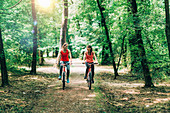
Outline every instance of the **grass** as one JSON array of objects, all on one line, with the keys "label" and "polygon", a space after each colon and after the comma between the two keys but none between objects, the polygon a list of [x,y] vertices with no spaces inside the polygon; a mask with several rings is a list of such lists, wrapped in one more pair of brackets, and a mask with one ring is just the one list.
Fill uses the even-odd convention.
[{"label": "grass", "polygon": [[[142,80],[136,78],[138,77],[132,77],[128,75],[122,75],[118,77],[117,76],[117,80],[113,80],[113,75],[110,73],[101,73],[95,76],[98,82],[97,82],[95,86],[95,92],[98,94],[96,98],[98,105],[98,107],[103,109],[103,112],[125,113],[129,112],[133,113],[156,112],[160,113],[165,112],[165,113],[170,111],[169,106],[170,105],[169,100],[170,100],[169,95],[170,87],[166,85],[164,86],[160,86],[158,85],[154,88],[142,88],[144,84]],[[139,84],[136,87],[135,84]]]}]

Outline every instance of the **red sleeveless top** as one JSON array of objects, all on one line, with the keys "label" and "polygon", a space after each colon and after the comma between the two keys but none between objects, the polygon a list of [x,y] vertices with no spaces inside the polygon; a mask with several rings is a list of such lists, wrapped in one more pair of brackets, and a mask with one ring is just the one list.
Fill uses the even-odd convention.
[{"label": "red sleeveless top", "polygon": [[64,54],[63,50],[61,50],[61,60],[59,61],[69,61],[68,54],[69,56],[68,48]]},{"label": "red sleeveless top", "polygon": [[91,63],[93,62],[93,55],[91,51],[91,55],[88,55],[88,52],[86,52],[86,62]]}]

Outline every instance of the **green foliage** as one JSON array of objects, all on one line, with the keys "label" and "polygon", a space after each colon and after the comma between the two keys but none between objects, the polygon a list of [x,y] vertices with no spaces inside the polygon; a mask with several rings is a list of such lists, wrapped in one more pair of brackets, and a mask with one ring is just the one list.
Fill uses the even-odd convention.
[{"label": "green foliage", "polygon": [[[16,4],[18,2],[10,0],[5,0],[3,5],[0,9],[1,23],[2,35],[3,37],[4,49],[6,53],[6,57],[7,61],[8,69],[11,69],[12,67],[16,67],[19,65],[25,65],[30,67],[31,65],[32,59],[33,39],[33,24],[32,13],[31,4],[29,0],[23,1],[15,7],[11,9],[8,9],[10,7]],[[37,5],[36,3],[37,17],[38,29],[38,33],[37,37],[38,39],[38,44],[41,46],[38,46],[38,50],[42,50],[45,51],[48,49],[50,49],[58,47],[59,41],[60,28],[61,18],[61,7],[62,4],[58,4],[54,3],[52,7],[48,9],[44,9]],[[9,10],[1,10],[2,9],[7,9]]]},{"label": "green foliage", "polygon": [[[84,50],[86,52],[86,46],[90,44],[95,52],[99,61],[107,60],[107,64],[111,63],[112,59],[107,48],[108,44],[104,30],[101,25],[101,15],[99,10],[97,4],[96,0],[72,0],[69,4],[68,29],[67,38],[67,42],[74,58],[80,57],[82,59]],[[142,37],[146,53],[147,58],[153,79],[158,79],[163,79],[167,78],[169,72],[169,68],[168,49],[167,42],[165,34],[165,18],[164,5],[163,0],[158,1],[154,0],[149,1],[137,1],[138,9],[138,14],[137,14],[142,33]],[[32,31],[33,29],[33,24],[31,4],[29,0],[22,1],[22,2],[14,8],[7,10],[0,10],[1,24],[2,33],[4,45],[5,54],[7,59],[8,69],[10,69],[19,65],[24,65],[31,66],[32,57],[33,35]],[[123,54],[126,55],[126,64],[124,61],[123,63],[128,65],[129,68],[134,68],[133,73],[142,73],[142,70],[140,61],[141,59],[137,51],[138,49],[133,39],[135,35],[133,16],[128,9],[131,5],[126,2],[128,1],[120,0],[103,0],[102,3],[103,12],[106,19],[106,23],[109,29],[109,35],[111,39],[112,43],[113,50],[115,57],[115,61],[118,62],[122,48],[123,37],[125,36],[125,43],[123,47],[127,46],[127,51]],[[38,50],[46,52],[48,49],[50,53],[54,48],[58,48],[59,46],[60,33],[63,3],[58,0],[54,0],[50,8],[47,9],[43,8],[37,4],[36,7],[37,14],[38,32],[37,39],[38,37]],[[12,6],[18,2],[10,0],[5,0],[3,4],[0,9],[6,9]],[[108,58],[102,59],[102,51]],[[134,62],[134,67],[131,67],[132,62]],[[133,44],[128,41],[132,40]],[[123,62],[123,56],[121,60]],[[106,47],[103,49],[104,45]]]},{"label": "green foliage", "polygon": [[[165,22],[164,5],[163,0],[159,1],[151,0],[153,1],[137,1],[138,9],[138,13],[137,15],[140,22],[140,26],[142,31],[142,36],[145,49],[149,66],[151,71],[151,73],[154,79],[161,78],[167,78],[169,71],[168,73],[169,68],[167,62],[169,62],[168,55],[167,42],[165,34]],[[82,1],[74,0],[72,4],[69,6],[70,15],[69,17],[70,21],[69,28],[69,33],[74,35],[71,39],[71,43],[73,46],[73,55],[76,54],[75,57],[77,57],[79,53],[82,58],[82,51],[85,51],[85,45],[91,44],[94,48],[96,45],[99,49],[97,51],[98,55],[98,59],[102,62],[102,46],[105,45],[107,46],[108,44],[105,40],[105,34],[101,25],[101,18],[100,13],[95,0],[90,0]],[[110,32],[109,34],[111,38],[113,46],[113,50],[116,58],[117,63],[121,52],[122,39],[126,34],[125,41],[128,45],[126,53],[126,61],[129,68],[132,62],[134,62],[133,73],[142,73],[143,71],[141,67],[141,62],[140,64],[141,59],[138,53],[138,46],[135,45],[133,38],[135,35],[133,16],[128,10],[130,6],[127,1],[119,0],[103,0],[102,3],[103,11],[106,18],[106,23],[108,27]],[[109,53],[109,50],[104,50],[104,53]],[[131,39],[134,45],[130,44],[129,41]],[[111,61],[113,57],[108,57],[109,61]],[[159,65],[154,63],[160,61]],[[157,68],[160,68],[158,72]]]}]

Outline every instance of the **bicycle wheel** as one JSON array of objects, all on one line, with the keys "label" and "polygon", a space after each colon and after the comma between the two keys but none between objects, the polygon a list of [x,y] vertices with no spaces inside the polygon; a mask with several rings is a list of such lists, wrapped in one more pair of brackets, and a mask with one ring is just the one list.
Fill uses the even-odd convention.
[{"label": "bicycle wheel", "polygon": [[65,87],[65,72],[63,72],[63,80],[62,78],[63,86],[63,91]]},{"label": "bicycle wheel", "polygon": [[90,71],[89,73],[88,80],[88,84],[89,90],[91,90],[92,80],[92,75]]}]

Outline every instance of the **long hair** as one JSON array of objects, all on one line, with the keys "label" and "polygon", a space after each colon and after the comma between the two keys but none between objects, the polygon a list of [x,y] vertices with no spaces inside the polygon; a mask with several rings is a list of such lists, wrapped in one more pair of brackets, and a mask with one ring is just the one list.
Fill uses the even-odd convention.
[{"label": "long hair", "polygon": [[91,48],[90,51],[90,55],[92,53],[92,49],[93,50],[91,45],[88,45],[87,48]]},{"label": "long hair", "polygon": [[62,45],[62,48],[67,45],[69,44],[65,43]]}]

